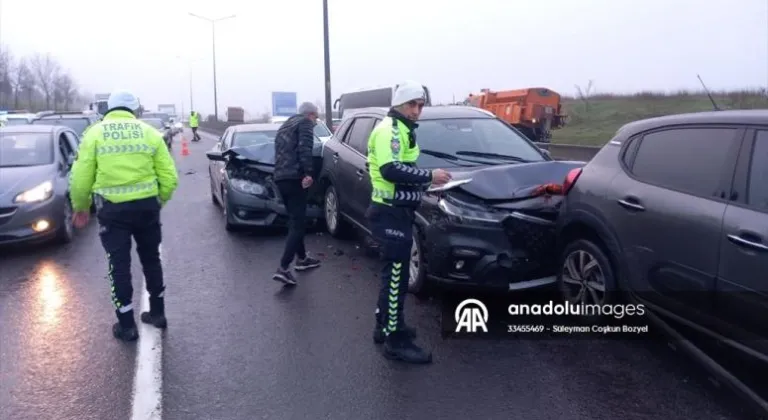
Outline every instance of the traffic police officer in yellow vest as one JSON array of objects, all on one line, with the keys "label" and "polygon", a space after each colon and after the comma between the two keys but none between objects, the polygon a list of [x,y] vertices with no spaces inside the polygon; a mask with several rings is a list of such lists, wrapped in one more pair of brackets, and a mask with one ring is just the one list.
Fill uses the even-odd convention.
[{"label": "traffic police officer in yellow vest", "polygon": [[160,257],[161,230],[160,215],[161,206],[169,201],[178,184],[178,175],[172,158],[159,131],[135,117],[140,105],[137,97],[128,92],[118,91],[111,94],[108,100],[109,109],[101,121],[89,127],[83,136],[72,171],[70,193],[76,227],[84,227],[88,222],[92,196],[96,204],[100,238],[107,255],[112,299],[118,320],[113,326],[113,335],[120,340],[132,341],[138,338],[132,302],[131,253],[132,237],[135,241],[150,297],[150,309],[141,314],[141,321],[162,329],[167,327],[164,304],[165,287]]},{"label": "traffic police officer in yellow vest", "polygon": [[193,141],[197,141],[200,140],[200,137],[198,133],[197,133],[199,125],[199,113],[193,110],[190,113],[189,121],[189,125],[193,133]]},{"label": "traffic police officer in yellow vest", "polygon": [[388,115],[371,133],[368,144],[368,160],[372,189],[371,203],[367,215],[373,237],[380,246],[382,257],[385,263],[381,275],[381,285],[376,312],[376,325],[374,331],[374,342],[384,344],[384,354],[387,358],[412,363],[431,363],[431,354],[414,344],[415,331],[404,323],[404,305],[408,287],[409,268],[415,210],[419,206],[423,193],[430,184],[440,185],[450,181],[451,175],[441,168],[432,171],[416,168],[419,152],[415,132],[418,120],[426,101],[426,94],[421,84],[414,82],[405,82],[396,88]]}]

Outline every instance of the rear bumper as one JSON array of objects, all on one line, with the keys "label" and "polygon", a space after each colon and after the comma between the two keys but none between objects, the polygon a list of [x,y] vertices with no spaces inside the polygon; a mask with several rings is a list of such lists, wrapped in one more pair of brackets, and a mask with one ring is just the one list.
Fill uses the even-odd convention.
[{"label": "rear bumper", "polygon": [[[19,205],[12,212],[8,210],[4,210],[0,212],[0,245],[7,245],[28,242],[44,241],[53,237],[59,228],[63,218],[64,212],[63,200],[67,200],[66,196],[55,196],[45,202]],[[37,222],[45,219],[49,224],[49,228],[42,232],[37,232],[31,227]]]},{"label": "rear bumper", "polygon": [[[241,226],[252,227],[275,227],[286,226],[288,221],[288,214],[284,204],[276,199],[264,198],[240,192],[229,187],[227,195],[228,199],[227,208],[229,209],[228,216],[232,224]],[[320,206],[314,205],[308,205],[306,214],[308,223],[313,223],[324,217],[324,211]]]},{"label": "rear bumper", "polygon": [[[553,259],[554,251],[554,226],[543,228],[527,226],[530,232],[516,231],[501,224],[495,227],[461,225],[442,222],[425,228],[426,258],[428,277],[432,280],[454,288],[475,288],[490,289],[502,291],[536,289],[549,286],[556,282],[556,271]],[[547,252],[551,246],[553,252]],[[533,230],[540,230],[536,234]]]}]

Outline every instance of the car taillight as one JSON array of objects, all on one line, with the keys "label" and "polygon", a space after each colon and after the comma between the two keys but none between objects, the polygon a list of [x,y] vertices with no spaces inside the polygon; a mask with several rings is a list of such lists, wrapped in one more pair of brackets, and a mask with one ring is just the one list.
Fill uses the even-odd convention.
[{"label": "car taillight", "polygon": [[579,177],[582,172],[582,168],[576,168],[569,171],[563,183],[563,195],[567,195],[570,190],[573,186]]}]

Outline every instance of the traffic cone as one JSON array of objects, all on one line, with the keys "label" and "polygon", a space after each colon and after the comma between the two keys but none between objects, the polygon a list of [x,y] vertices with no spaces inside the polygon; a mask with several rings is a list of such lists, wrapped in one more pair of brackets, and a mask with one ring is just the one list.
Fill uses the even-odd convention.
[{"label": "traffic cone", "polygon": [[184,156],[188,156],[190,153],[188,146],[188,144],[185,138],[182,138],[182,146],[181,155]]}]

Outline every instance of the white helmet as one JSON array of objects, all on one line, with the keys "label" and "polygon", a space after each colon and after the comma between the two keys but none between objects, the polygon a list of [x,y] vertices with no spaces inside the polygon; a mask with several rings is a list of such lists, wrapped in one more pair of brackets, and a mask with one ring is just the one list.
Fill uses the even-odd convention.
[{"label": "white helmet", "polygon": [[118,90],[111,93],[108,99],[108,109],[111,110],[117,108],[127,108],[131,110],[131,111],[135,111],[139,109],[140,105],[138,98],[130,92]]}]

